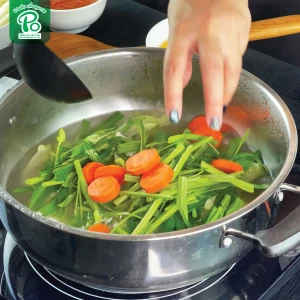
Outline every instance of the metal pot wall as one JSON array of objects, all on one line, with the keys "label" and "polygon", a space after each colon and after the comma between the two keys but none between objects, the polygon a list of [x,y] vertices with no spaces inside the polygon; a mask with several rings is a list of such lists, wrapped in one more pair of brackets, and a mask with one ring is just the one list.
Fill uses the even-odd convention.
[{"label": "metal pot wall", "polygon": [[[214,223],[174,233],[139,236],[108,235],[89,232],[65,226],[32,212],[17,201],[5,190],[9,174],[19,159],[25,155],[29,149],[60,128],[83,119],[99,116],[118,110],[123,111],[145,111],[159,113],[164,113],[162,73],[164,51],[160,49],[131,49],[104,51],[68,60],[68,63],[92,92],[94,99],[88,102],[70,105],[45,101],[33,92],[22,82],[0,100],[0,183],[2,187],[0,191],[1,202],[0,215],[6,228],[24,251],[28,253],[31,257],[51,270],[75,281],[105,289],[132,292],[145,292],[171,289],[190,284],[230,266],[244,256],[254,245],[260,248],[266,255],[275,256],[288,251],[300,243],[299,226],[297,220],[300,216],[300,207],[275,228],[263,231],[270,226],[278,211],[283,188],[300,192],[299,188],[282,184],[293,164],[297,149],[297,133],[293,119],[289,111],[279,96],[261,81],[243,70],[238,90],[224,120],[233,126],[242,134],[248,126],[252,130],[247,144],[254,149],[260,149],[274,177],[272,185],[253,201],[239,211]],[[194,115],[203,113],[203,98],[198,59],[194,57],[193,76],[184,93],[184,117],[186,121],[191,119]],[[267,199],[272,208],[271,218],[262,204]],[[247,114],[247,119],[237,115],[235,109],[240,109]]]}]

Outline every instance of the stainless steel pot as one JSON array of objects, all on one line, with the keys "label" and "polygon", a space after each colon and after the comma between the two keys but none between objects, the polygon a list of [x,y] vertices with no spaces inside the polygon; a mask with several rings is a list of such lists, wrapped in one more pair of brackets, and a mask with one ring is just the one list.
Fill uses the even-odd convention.
[{"label": "stainless steel pot", "polygon": [[[100,288],[130,292],[143,292],[164,290],[190,284],[230,266],[244,256],[254,245],[270,256],[275,256],[290,250],[300,242],[299,224],[300,208],[297,209],[279,225],[266,231],[262,231],[269,227],[277,213],[283,191],[287,189],[299,193],[300,189],[283,183],[293,164],[297,149],[297,133],[293,119],[287,107],[277,94],[261,81],[243,70],[238,90],[230,107],[240,108],[248,115],[247,119],[239,118],[233,111],[234,119],[228,112],[226,121],[242,132],[247,127],[252,127],[248,143],[251,148],[260,149],[274,177],[273,184],[253,201],[239,211],[214,223],[191,229],[172,233],[142,236],[127,236],[99,234],[68,227],[34,213],[22,205],[5,190],[9,174],[19,159],[26,154],[29,149],[60,128],[85,118],[95,117],[118,110],[125,111],[135,111],[164,112],[162,73],[164,51],[159,49],[132,49],[104,51],[71,59],[67,62],[93,93],[94,99],[85,103],[70,105],[45,101],[35,94],[22,81],[2,98],[0,104],[0,176],[1,218],[6,228],[24,251],[28,253],[31,257],[51,270],[73,280]],[[186,120],[190,120],[194,115],[203,113],[203,101],[198,59],[194,57],[193,76],[184,93],[184,115]],[[267,200],[272,208],[272,216],[268,215],[262,203]]]}]

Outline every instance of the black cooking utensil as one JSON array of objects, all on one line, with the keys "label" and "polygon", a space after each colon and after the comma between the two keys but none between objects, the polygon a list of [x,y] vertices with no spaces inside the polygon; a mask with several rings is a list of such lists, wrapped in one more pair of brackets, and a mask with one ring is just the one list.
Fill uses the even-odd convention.
[{"label": "black cooking utensil", "polygon": [[0,78],[7,75],[17,69],[16,68],[15,62],[13,56],[13,47],[12,45],[8,47],[1,50],[0,51]]},{"label": "black cooking utensil", "polygon": [[71,69],[57,56],[47,47],[43,44],[35,44],[14,44],[13,51],[16,64],[19,72],[24,80],[28,85],[32,89],[38,94],[48,100],[67,103],[73,103],[80,102],[91,99],[92,97],[91,93],[83,83]]}]

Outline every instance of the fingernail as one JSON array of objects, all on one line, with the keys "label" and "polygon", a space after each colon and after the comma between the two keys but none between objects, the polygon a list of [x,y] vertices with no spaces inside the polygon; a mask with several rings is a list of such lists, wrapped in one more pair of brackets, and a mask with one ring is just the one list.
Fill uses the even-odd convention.
[{"label": "fingernail", "polygon": [[223,113],[225,113],[227,109],[227,106],[223,106]]},{"label": "fingernail", "polygon": [[218,117],[214,117],[210,122],[210,128],[214,130],[220,130],[220,121]]},{"label": "fingernail", "polygon": [[179,123],[179,116],[177,111],[175,110],[171,110],[170,113],[169,117],[170,121],[170,122],[175,124]]}]

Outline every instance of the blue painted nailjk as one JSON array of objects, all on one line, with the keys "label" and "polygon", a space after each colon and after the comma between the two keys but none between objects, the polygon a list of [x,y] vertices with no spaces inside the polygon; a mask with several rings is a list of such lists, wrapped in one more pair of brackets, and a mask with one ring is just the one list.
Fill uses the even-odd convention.
[{"label": "blue painted nailjk", "polygon": [[227,109],[227,106],[223,106],[223,113],[225,113]]},{"label": "blue painted nailjk", "polygon": [[170,113],[169,117],[170,121],[170,122],[175,124],[179,123],[179,116],[177,111],[175,110],[171,110]]},{"label": "blue painted nailjk", "polygon": [[221,127],[219,118],[218,117],[214,117],[210,122],[210,128],[214,130],[220,130]]}]

